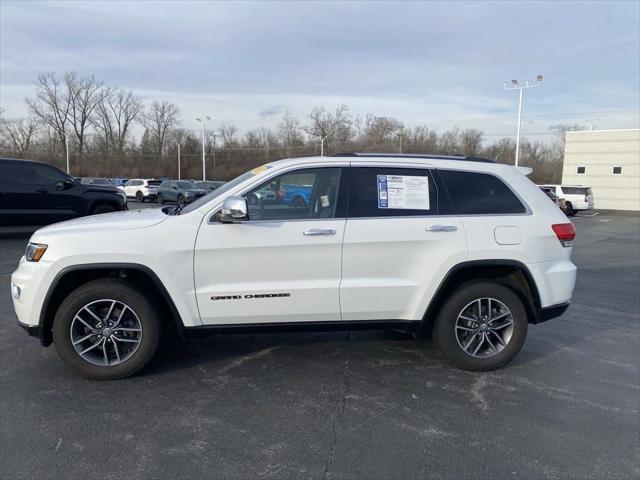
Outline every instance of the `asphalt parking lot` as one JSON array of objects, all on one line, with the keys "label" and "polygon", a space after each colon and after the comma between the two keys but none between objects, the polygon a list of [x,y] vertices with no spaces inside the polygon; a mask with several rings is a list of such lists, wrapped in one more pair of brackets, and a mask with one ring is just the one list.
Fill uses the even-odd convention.
[{"label": "asphalt parking lot", "polygon": [[146,370],[131,379],[113,382],[92,382],[75,377],[58,359],[53,348],[44,349],[17,326],[10,300],[9,277],[23,251],[26,238],[0,239],[0,477],[4,479],[33,478],[387,478],[550,478],[638,478],[640,474],[640,297],[640,221],[637,215],[606,212],[593,217],[574,217],[578,235],[573,257],[580,270],[573,305],[563,317],[531,328],[524,349],[512,364],[496,372],[476,374],[453,369],[429,343],[394,332],[247,335],[216,337],[185,343],[174,341]]}]

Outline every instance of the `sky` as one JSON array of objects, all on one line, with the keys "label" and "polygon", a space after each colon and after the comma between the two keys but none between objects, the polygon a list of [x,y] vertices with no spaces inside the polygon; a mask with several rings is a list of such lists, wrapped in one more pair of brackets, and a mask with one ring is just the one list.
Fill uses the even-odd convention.
[{"label": "sky", "polygon": [[166,99],[179,105],[183,127],[197,129],[196,117],[210,115],[213,129],[223,121],[236,125],[241,132],[258,127],[275,127],[286,110],[305,123],[309,112],[318,105],[332,109],[346,103],[354,114],[392,116],[409,126],[426,125],[441,131],[454,126],[484,129],[487,140],[515,135],[518,94],[504,91],[503,82],[513,79],[523,81],[544,74],[543,85],[524,91],[523,134],[533,139],[547,139],[555,124],[573,124],[597,128],[638,128],[640,121],[640,1],[576,2],[371,2],[327,1],[251,2],[89,1],[51,2],[0,0],[0,105],[7,119],[26,116],[25,97],[34,95],[34,81],[40,73],[74,70],[81,75],[94,75],[106,84],[133,90],[147,103]]}]

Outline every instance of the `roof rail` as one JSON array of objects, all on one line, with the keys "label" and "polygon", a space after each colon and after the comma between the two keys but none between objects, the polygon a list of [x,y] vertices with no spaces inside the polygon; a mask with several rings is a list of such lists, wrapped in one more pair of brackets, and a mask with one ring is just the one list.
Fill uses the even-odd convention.
[{"label": "roof rail", "polygon": [[418,158],[431,159],[446,160],[467,161],[485,163],[496,163],[492,160],[478,157],[459,155],[448,155],[426,154],[382,153],[369,153],[347,152],[340,153],[336,153],[329,156],[334,157],[365,157],[388,158]]}]

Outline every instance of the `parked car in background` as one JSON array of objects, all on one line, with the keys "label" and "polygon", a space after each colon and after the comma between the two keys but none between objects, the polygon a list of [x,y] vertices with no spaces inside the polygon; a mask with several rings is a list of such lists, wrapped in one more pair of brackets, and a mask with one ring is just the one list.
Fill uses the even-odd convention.
[{"label": "parked car in background", "polygon": [[170,202],[182,206],[195,200],[207,194],[207,190],[198,187],[193,181],[185,180],[165,180],[159,187],[157,195],[157,199],[158,203],[162,204]]},{"label": "parked car in background", "polygon": [[8,159],[0,159],[0,225],[45,225],[82,216],[125,210],[127,206],[125,194],[112,185],[99,185],[79,182],[61,170],[49,164],[35,161]]},{"label": "parked car in background", "polygon": [[564,199],[566,203],[566,208],[569,215],[572,215],[579,211],[585,211],[595,208],[595,203],[591,187],[580,185],[540,185],[541,188],[547,188],[560,198]]},{"label": "parked car in background", "polygon": [[85,177],[80,180],[81,184],[102,185],[111,186],[115,186],[110,179],[106,178],[97,178]]},{"label": "parked car in background", "polygon": [[206,190],[210,192],[213,191],[226,183],[227,182],[219,181],[196,181],[194,182],[198,188]]},{"label": "parked car in background", "polygon": [[563,198],[559,198],[554,192],[553,190],[547,187],[540,187],[543,192],[562,210],[565,215],[571,215],[567,208],[566,202]]},{"label": "parked car in background", "polygon": [[129,179],[121,178],[111,178],[110,180],[113,185],[117,187],[123,187],[124,185],[128,180]]},{"label": "parked car in background", "polygon": [[136,202],[143,203],[145,200],[156,201],[158,188],[162,181],[153,179],[131,179],[124,184],[123,189],[128,198],[135,198]]}]

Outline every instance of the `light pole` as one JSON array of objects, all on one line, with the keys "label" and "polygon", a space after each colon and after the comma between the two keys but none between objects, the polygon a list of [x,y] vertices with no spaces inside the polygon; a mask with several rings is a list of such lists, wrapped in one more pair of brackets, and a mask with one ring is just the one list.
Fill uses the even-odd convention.
[{"label": "light pole", "polygon": [[398,153],[402,154],[402,148],[403,148],[402,144],[402,140],[405,135],[403,129],[401,129],[399,133],[396,134],[399,140],[399,146]]},{"label": "light pole", "polygon": [[537,75],[536,80],[527,80],[524,84],[520,85],[518,80],[514,79],[509,82],[504,82],[504,87],[505,91],[514,90],[519,90],[518,120],[517,127],[515,162],[515,166],[518,166],[519,156],[520,133],[521,129],[522,102],[523,98],[523,89],[541,86],[543,79],[543,75]]},{"label": "light pole", "polygon": [[181,160],[180,144],[178,141],[177,146],[177,150],[178,176],[178,180],[182,179],[181,178],[181,164],[180,166]]},{"label": "light pole", "polygon": [[313,134],[310,135],[320,140],[321,146],[321,158],[325,157],[324,156],[324,143],[328,135],[326,135],[323,137],[319,135]]},{"label": "light pole", "polygon": [[216,159],[216,139],[217,135],[216,134],[212,134],[213,142],[213,149],[212,153],[213,161],[213,169],[212,180],[215,180]]},{"label": "light pole", "polygon": [[65,141],[66,161],[66,166],[67,174],[71,174],[70,173],[69,152],[68,139],[65,132]]},{"label": "light pole", "polygon": [[206,121],[211,121],[211,117],[207,116],[206,115],[205,120],[198,118],[196,120],[201,123],[202,129],[202,169],[203,181],[207,180],[206,179],[206,170],[205,147],[205,127]]}]

